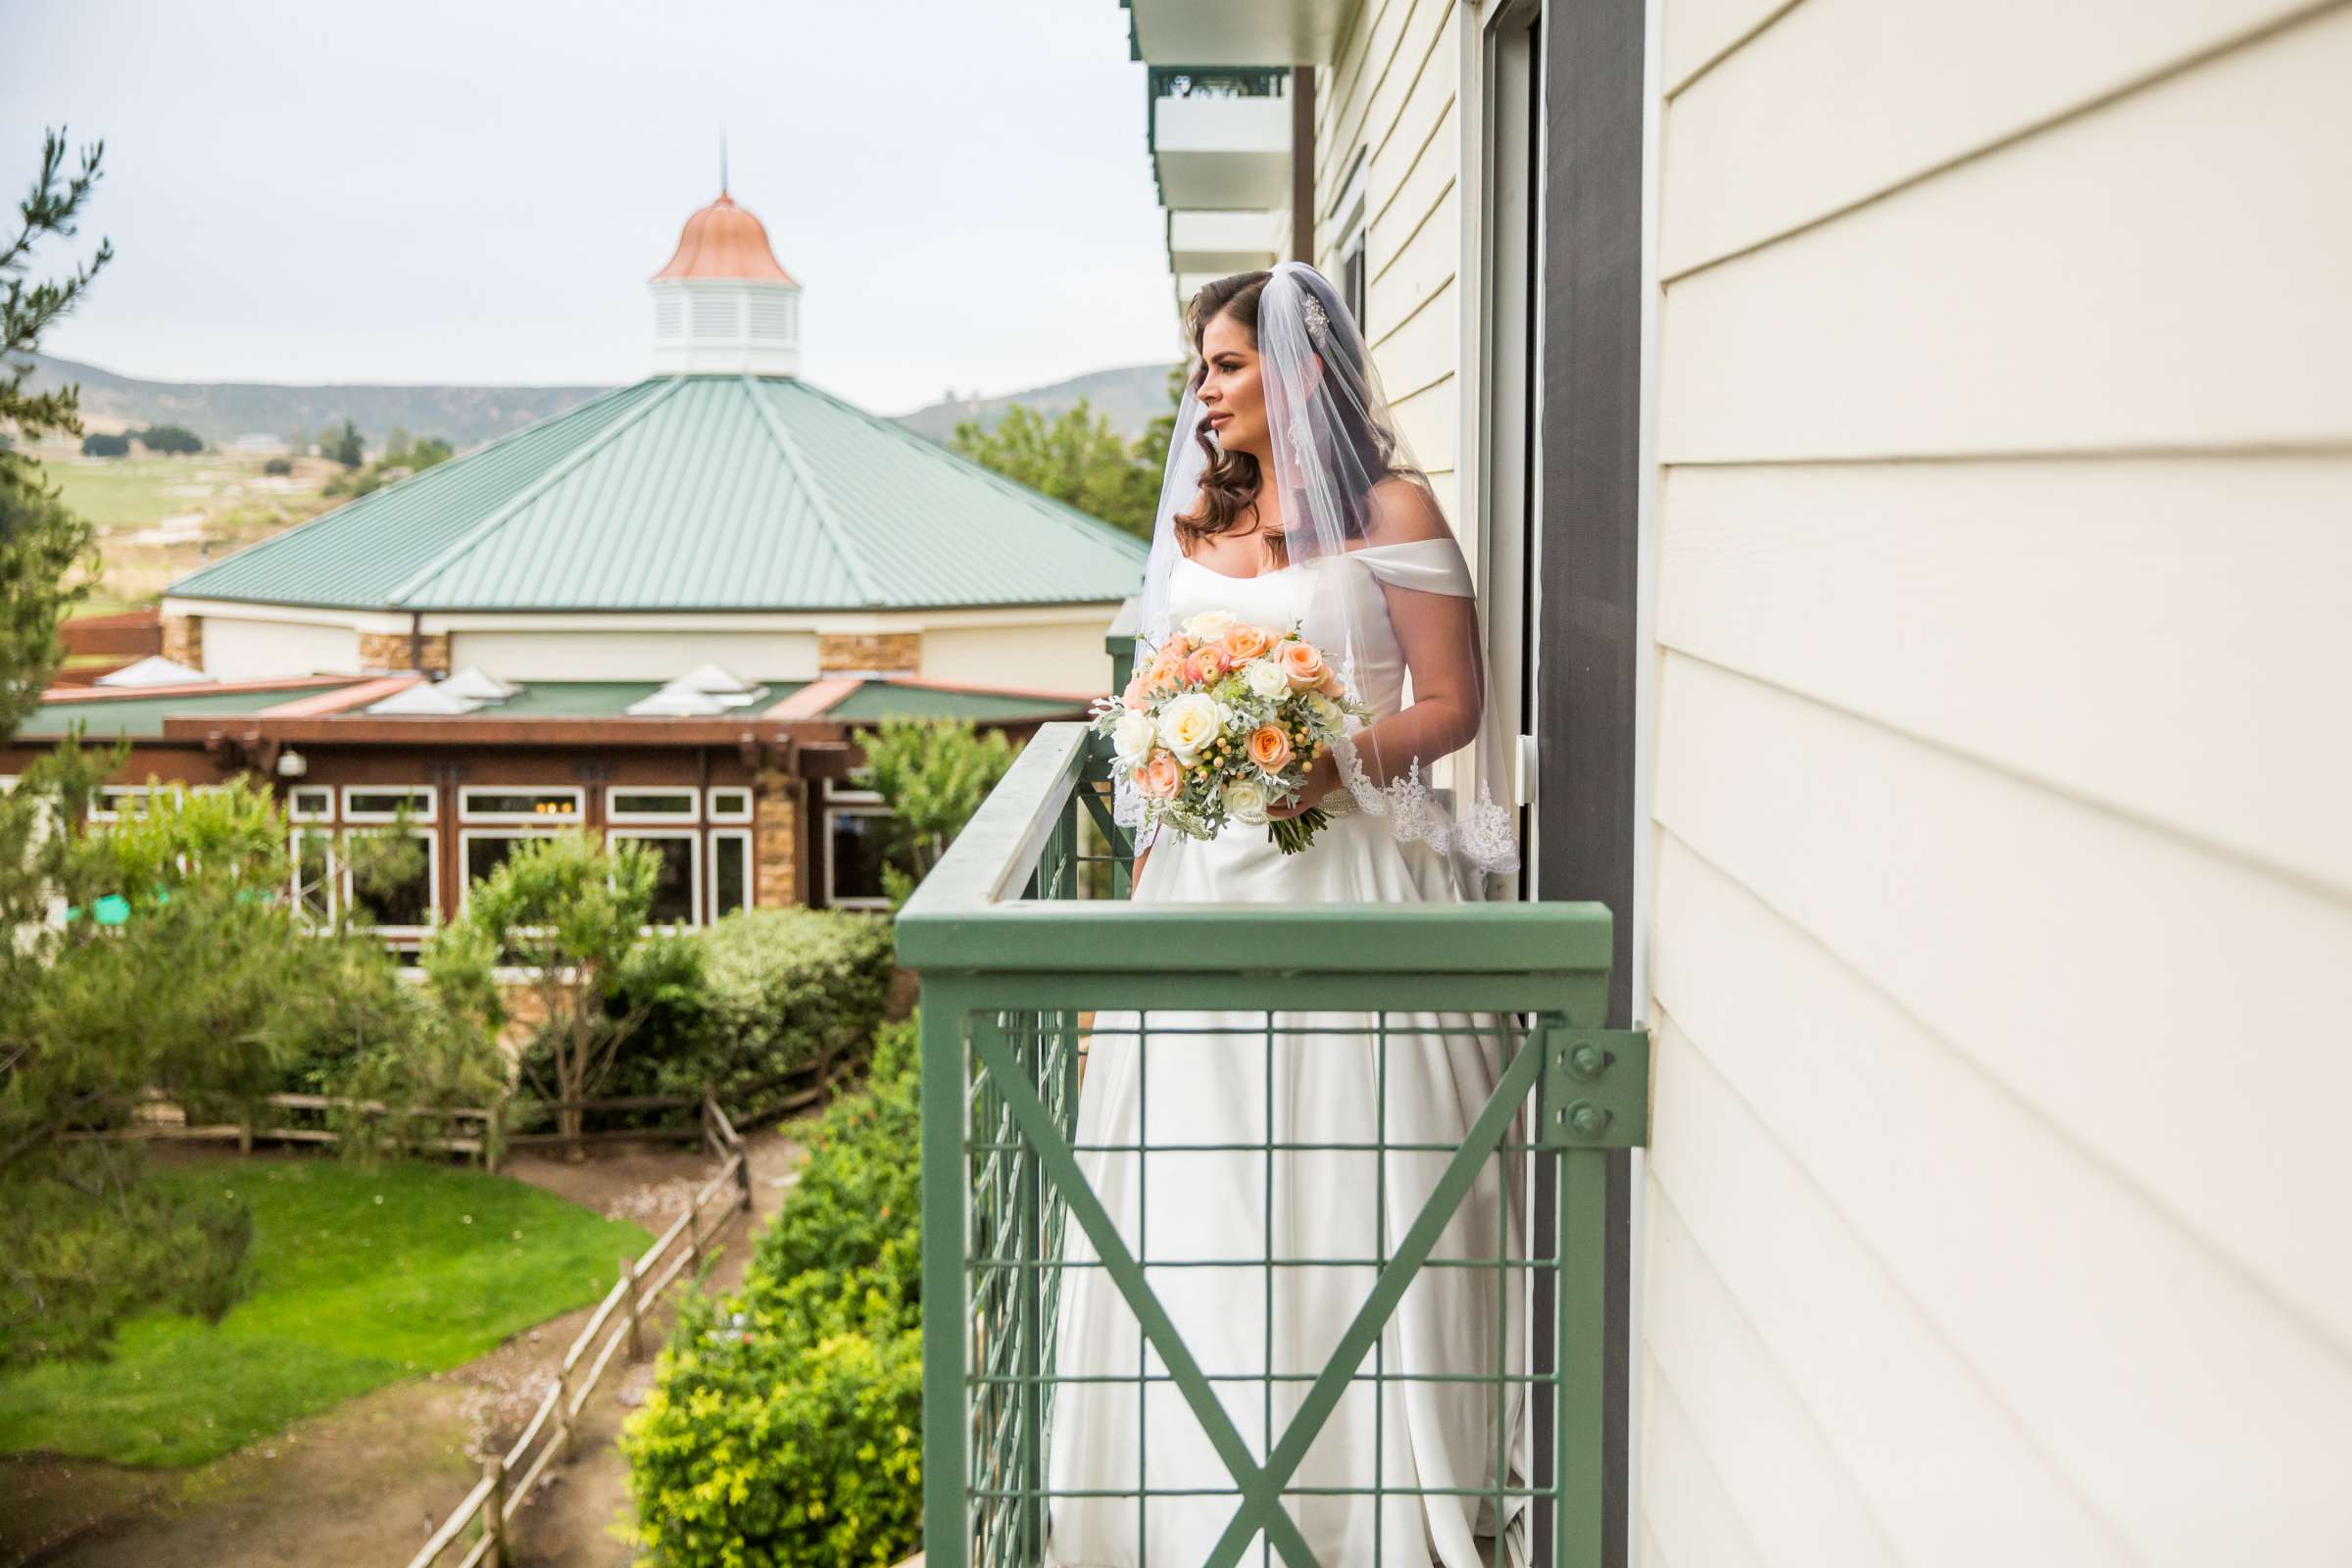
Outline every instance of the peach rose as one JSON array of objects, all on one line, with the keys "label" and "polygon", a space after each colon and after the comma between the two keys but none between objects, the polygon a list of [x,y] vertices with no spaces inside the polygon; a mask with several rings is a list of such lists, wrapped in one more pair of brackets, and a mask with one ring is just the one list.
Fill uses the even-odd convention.
[{"label": "peach rose", "polygon": [[1155,692],[1177,684],[1185,675],[1185,657],[1162,648],[1156,655],[1145,678],[1147,692]]},{"label": "peach rose", "polygon": [[1159,651],[1170,655],[1181,661],[1194,650],[1195,644],[1180,632],[1169,636],[1159,647]]},{"label": "peach rose", "polygon": [[1155,750],[1133,774],[1133,781],[1139,792],[1148,798],[1161,800],[1172,799],[1180,792],[1183,780],[1182,768],[1173,755],[1165,750]]},{"label": "peach rose", "polygon": [[1337,700],[1343,697],[1345,690],[1344,685],[1337,671],[1327,667],[1324,677],[1315,689],[1322,695]]},{"label": "peach rose", "polygon": [[1269,773],[1278,772],[1290,762],[1293,757],[1293,747],[1290,735],[1278,725],[1270,723],[1260,726],[1250,735],[1247,745],[1250,759],[1261,769]]},{"label": "peach rose", "polygon": [[1142,711],[1148,705],[1150,680],[1148,671],[1134,675],[1124,689],[1122,696],[1123,707],[1132,711]]},{"label": "peach rose", "polygon": [[1319,688],[1329,673],[1322,655],[1313,645],[1300,641],[1288,641],[1281,645],[1275,656],[1283,671],[1294,689]]},{"label": "peach rose", "polygon": [[1273,644],[1273,635],[1267,628],[1245,622],[1237,622],[1222,638],[1222,649],[1227,658],[1229,667],[1235,667],[1262,657]]},{"label": "peach rose", "polygon": [[1229,663],[1224,652],[1216,646],[1204,646],[1192,654],[1186,662],[1185,672],[1188,679],[1202,684],[1213,682],[1226,673]]}]

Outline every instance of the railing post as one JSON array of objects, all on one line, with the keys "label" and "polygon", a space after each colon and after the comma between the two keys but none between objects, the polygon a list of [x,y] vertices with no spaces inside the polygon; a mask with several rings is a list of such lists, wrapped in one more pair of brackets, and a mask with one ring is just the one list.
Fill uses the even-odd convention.
[{"label": "railing post", "polygon": [[685,1232],[685,1244],[690,1260],[690,1272],[699,1272],[703,1262],[703,1239],[701,1234],[702,1208],[699,1193],[690,1199],[688,1221]]},{"label": "railing post", "polygon": [[643,1359],[642,1319],[635,1260],[624,1253],[620,1260],[620,1283],[626,1326],[628,1357],[633,1361]]},{"label": "railing post", "polygon": [[570,1406],[569,1367],[560,1363],[556,1376],[556,1386],[552,1411],[555,1427],[554,1441],[559,1458],[568,1462],[573,1455],[573,1436]]},{"label": "railing post", "polygon": [[494,1568],[508,1568],[513,1561],[506,1521],[506,1479],[502,1455],[494,1452],[484,1457],[484,1474],[490,1485],[482,1509],[485,1533],[491,1544],[484,1561]]},{"label": "railing post", "polygon": [[965,1412],[966,1358],[964,1138],[967,1073],[964,1047],[965,1004],[954,985],[926,973],[922,981],[920,1103],[923,1315],[923,1490],[925,1562],[957,1566],[969,1562],[965,1491],[970,1482]]}]

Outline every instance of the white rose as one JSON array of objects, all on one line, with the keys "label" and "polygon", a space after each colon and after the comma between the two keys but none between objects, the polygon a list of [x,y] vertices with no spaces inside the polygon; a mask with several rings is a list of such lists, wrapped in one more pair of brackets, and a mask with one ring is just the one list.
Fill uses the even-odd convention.
[{"label": "white rose", "polygon": [[1184,636],[1196,647],[1220,641],[1236,622],[1237,616],[1229,611],[1212,610],[1199,612],[1184,621],[1181,628]]},{"label": "white rose", "polygon": [[1130,710],[1122,713],[1111,728],[1114,750],[1119,760],[1131,763],[1140,761],[1152,747],[1156,731],[1153,719],[1148,713]]},{"label": "white rose", "polygon": [[1246,776],[1237,778],[1225,785],[1221,793],[1226,813],[1234,820],[1250,825],[1261,824],[1267,820],[1268,800],[1265,786]]},{"label": "white rose", "polygon": [[1262,659],[1252,662],[1244,667],[1243,676],[1247,689],[1254,696],[1269,700],[1278,699],[1286,695],[1290,689],[1287,675],[1272,661]]},{"label": "white rose", "polygon": [[1190,763],[1201,749],[1216,739],[1225,722],[1226,712],[1223,706],[1204,693],[1195,692],[1176,697],[1163,706],[1157,723],[1159,742],[1186,763]]},{"label": "white rose", "polygon": [[1317,724],[1325,729],[1336,732],[1344,727],[1347,715],[1345,711],[1336,701],[1319,692],[1307,692],[1304,700]]}]

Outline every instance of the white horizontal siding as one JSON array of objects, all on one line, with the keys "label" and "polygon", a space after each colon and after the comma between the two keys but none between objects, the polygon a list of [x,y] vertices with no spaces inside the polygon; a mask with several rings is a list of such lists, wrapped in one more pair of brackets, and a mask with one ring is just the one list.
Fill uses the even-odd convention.
[{"label": "white horizontal siding", "polygon": [[[1705,1128],[1714,1184],[1695,1198],[1685,1158],[1673,1162],[1680,1204],[1717,1215],[1725,1247],[1779,1258],[1783,1272],[1740,1294],[1795,1379],[1911,1562],[2019,1561],[2000,1538],[2032,1541],[2040,1562],[2335,1561],[2352,1551],[2352,1500],[2337,1484],[2352,1442],[2352,1360],[2251,1283],[2236,1265],[1885,997],[1826,948],[1671,838],[1659,873],[1663,945],[1671,956],[1658,984],[1677,1056],[1704,1062],[1684,1093],[1728,1097],[1727,1122]],[[1870,1312],[1854,1311],[1873,1292],[1809,1261],[1814,1208],[1835,1219],[1837,1248],[1862,1248],[1895,1293]],[[1771,1146],[1741,1151],[1739,1140],[1769,1126]],[[1931,1331],[1916,1343],[1892,1330],[1910,1320]]]},{"label": "white horizontal siding", "polygon": [[[1686,657],[1667,657],[1662,691],[1656,817],[1666,830],[1808,932],[1932,1032],[2151,1198],[2343,1354],[2352,1355],[2352,1249],[2312,1245],[2318,1194],[2331,1206],[2352,1187],[2352,1142],[2340,1136],[2338,1106],[2352,1102],[2352,1053],[2340,1049],[2352,1007],[2352,910],[2169,836]],[[1661,907],[1657,965],[1671,969],[1673,922]]]},{"label": "white horizontal siding", "polygon": [[2352,603],[2352,453],[2348,456],[1680,468],[1667,474],[1662,495],[1660,638],[1672,646],[2266,863],[2352,898],[2352,727],[2332,720],[2343,705],[2346,604]]},{"label": "white horizontal siding", "polygon": [[1683,88],[1695,74],[1722,59],[1788,10],[1795,0],[1672,0],[1661,8],[1661,75],[1664,91],[1670,94]]},{"label": "white horizontal siding", "polygon": [[1660,1563],[1687,1562],[1724,1568],[1763,1568],[1764,1560],[1750,1544],[1747,1527],[1728,1494],[1690,1420],[1652,1357],[1644,1353],[1642,1400],[1642,1435],[1646,1456],[1645,1471],[1656,1479],[1642,1490],[1640,1500],[1642,1516],[1642,1541],[1645,1560]]},{"label": "white horizontal siding", "polygon": [[1676,98],[1667,111],[1661,272],[1667,278],[1810,222],[2132,85],[2308,7],[2308,0],[1804,0]]},{"label": "white horizontal siding", "polygon": [[1780,243],[1704,271],[1668,290],[1661,314],[1659,451],[1671,463],[2352,443],[2352,314],[2343,299],[2352,257],[2352,9],[2340,9]]}]

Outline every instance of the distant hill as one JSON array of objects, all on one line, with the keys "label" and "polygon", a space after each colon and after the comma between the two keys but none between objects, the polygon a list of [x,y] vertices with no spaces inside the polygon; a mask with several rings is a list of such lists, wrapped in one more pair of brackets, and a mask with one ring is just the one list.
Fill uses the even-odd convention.
[{"label": "distant hill", "polygon": [[172,382],[137,379],[74,362],[34,355],[29,386],[34,391],[77,381],[85,426],[107,431],[163,422],[182,424],[210,442],[223,445],[251,432],[289,438],[351,418],[372,445],[398,425],[416,435],[441,435],[462,450],[536,422],[608,389],[602,386],[304,385],[246,382]]},{"label": "distant hill", "polygon": [[[253,382],[172,382],[138,379],[76,362],[33,355],[29,388],[34,391],[78,381],[85,426],[110,431],[164,422],[184,425],[209,442],[225,445],[247,434],[310,435],[349,417],[373,445],[395,428],[447,438],[461,451],[551,416],[607,389],[603,386],[487,386],[349,384],[301,385]],[[1014,402],[1052,416],[1085,399],[1122,434],[1134,438],[1167,408],[1167,366],[1149,365],[1099,371],[996,398],[944,401],[900,416],[900,422],[942,445],[950,441],[956,423],[972,418],[991,428]]]},{"label": "distant hill", "polygon": [[1131,439],[1143,433],[1153,418],[1168,411],[1168,365],[1146,365],[1093,372],[1060,382],[988,399],[945,401],[898,416],[900,422],[938,443],[948,444],[958,421],[975,420],[992,429],[1011,405],[1019,403],[1049,416],[1058,416],[1085,398],[1095,414],[1107,417],[1112,428]]}]

